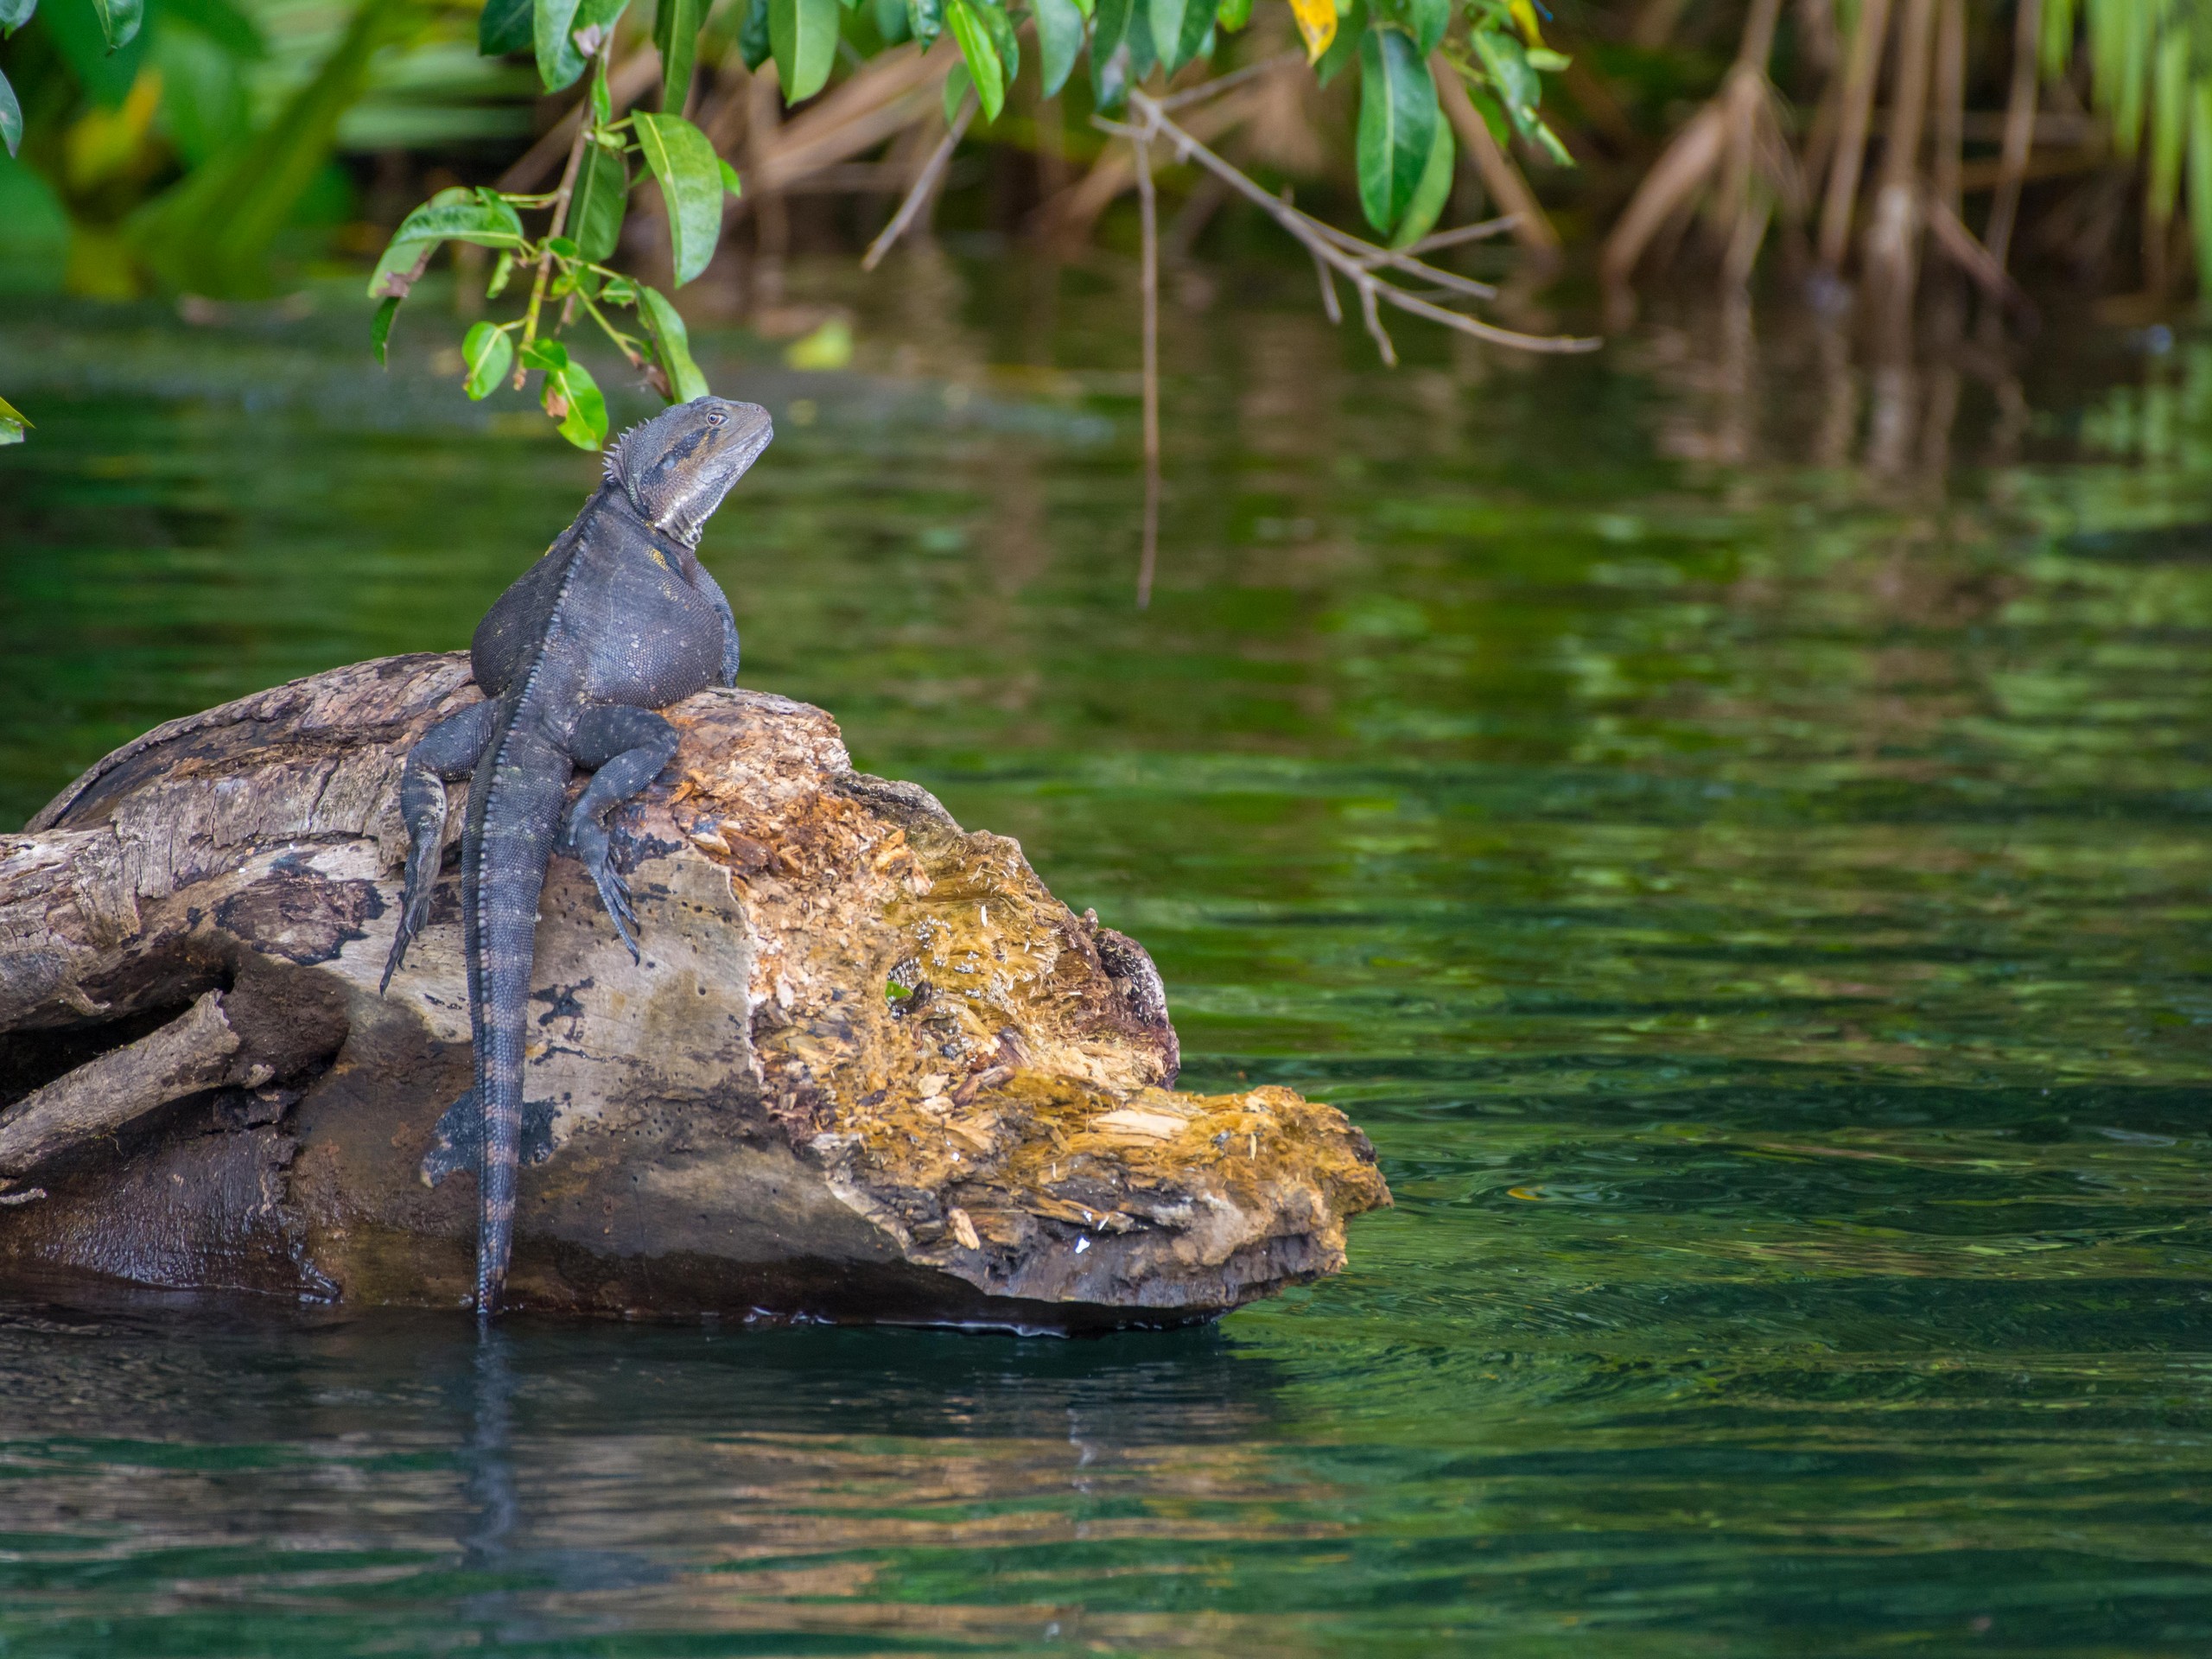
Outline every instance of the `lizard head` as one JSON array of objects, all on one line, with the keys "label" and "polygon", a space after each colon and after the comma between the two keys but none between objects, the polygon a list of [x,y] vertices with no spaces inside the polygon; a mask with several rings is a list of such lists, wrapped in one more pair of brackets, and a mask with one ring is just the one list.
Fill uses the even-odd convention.
[{"label": "lizard head", "polygon": [[774,436],[768,411],[757,405],[709,396],[678,405],[624,433],[606,452],[607,474],[647,522],[688,546],[696,544],[706,521]]}]

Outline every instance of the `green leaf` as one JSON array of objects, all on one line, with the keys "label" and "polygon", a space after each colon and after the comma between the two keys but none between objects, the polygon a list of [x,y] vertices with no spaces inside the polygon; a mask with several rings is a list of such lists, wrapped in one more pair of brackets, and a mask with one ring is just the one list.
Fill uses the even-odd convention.
[{"label": "green leaf", "polygon": [[910,37],[911,27],[907,0],[874,0],[872,10],[878,31],[887,46],[896,46]]},{"label": "green leaf", "polygon": [[926,51],[941,35],[944,26],[944,0],[906,0],[910,34],[919,47]]},{"label": "green leaf", "polygon": [[545,402],[549,414],[556,414],[556,397],[567,403],[565,414],[557,414],[559,434],[577,448],[595,452],[606,444],[609,423],[604,398],[593,377],[581,364],[571,363],[557,376],[548,376]]},{"label": "green leaf", "polygon": [[1357,55],[1369,28],[1369,13],[1367,0],[1354,0],[1350,10],[1342,16],[1330,45],[1313,66],[1317,81],[1325,87]]},{"label": "green leaf", "polygon": [[734,198],[741,199],[743,194],[741,178],[734,168],[726,159],[717,158],[723,186],[728,194]]},{"label": "green leaf", "polygon": [[1185,10],[1194,0],[1143,0],[1147,23],[1156,50],[1160,53],[1162,61],[1171,74],[1179,64],[1166,61],[1181,37]]},{"label": "green leaf", "polygon": [[709,385],[689,350],[687,327],[671,302],[652,287],[640,284],[638,290],[638,307],[667,379],[672,403],[685,403],[709,394]]},{"label": "green leaf", "polygon": [[1517,36],[1491,30],[1475,29],[1469,38],[1483,68],[1485,79],[1517,132],[1524,137],[1539,142],[1537,105],[1541,98],[1541,83],[1536,72],[1529,61],[1527,51]]},{"label": "green leaf", "polygon": [[663,65],[661,109],[667,113],[682,113],[693,78],[699,31],[705,20],[707,0],[658,0],[653,26],[653,39]]},{"label": "green leaf", "polygon": [[462,346],[466,371],[465,391],[472,400],[480,401],[498,387],[512,366],[514,353],[512,340],[507,331],[488,322],[479,321],[467,329]]},{"label": "green leaf", "polygon": [[559,422],[561,435],[581,448],[595,449],[604,444],[607,426],[606,405],[593,378],[582,365],[574,362],[560,342],[541,339],[523,346],[520,355],[524,367],[544,373],[540,398],[549,415]]},{"label": "green leaf", "polygon": [[457,189],[441,192],[432,201],[416,208],[401,224],[378,263],[367,291],[372,298],[405,296],[438,243],[452,238],[489,247],[513,250],[524,246],[523,227],[513,209],[502,200]]},{"label": "green leaf", "polygon": [[839,0],[768,0],[768,22],[771,43],[786,104],[796,104],[821,92],[835,63],[840,12]]},{"label": "green leaf", "polygon": [[1018,75],[1020,60],[1019,40],[1014,24],[1006,8],[1006,0],[968,0],[984,25],[1000,64],[1004,82],[1010,88]]},{"label": "green leaf", "polygon": [[1048,99],[1058,93],[1069,78],[1084,44],[1084,18],[1075,0],[1033,0],[1039,52],[1042,95]]},{"label": "green leaf", "polygon": [[534,0],[533,41],[541,78],[548,91],[558,91],[574,83],[583,73],[590,54],[578,37],[594,42],[613,27],[629,0]]},{"label": "green leaf", "polygon": [[740,0],[747,6],[737,36],[741,56],[749,72],[757,72],[772,54],[768,16],[768,0]]},{"label": "green leaf", "polygon": [[529,50],[533,43],[534,0],[487,0],[479,19],[478,38],[480,55],[493,57]]},{"label": "green leaf", "polygon": [[1218,0],[1215,16],[1218,27],[1228,34],[1239,32],[1249,24],[1253,0]]},{"label": "green leaf", "polygon": [[0,30],[10,35],[29,22],[35,9],[37,0],[0,0]]},{"label": "green leaf", "polygon": [[385,299],[373,315],[371,331],[371,341],[373,356],[381,366],[386,363],[389,338],[401,301],[401,296],[394,295]]},{"label": "green leaf", "polygon": [[1185,11],[1182,33],[1175,43],[1175,61],[1170,67],[1170,73],[1198,57],[1211,58],[1214,47],[1214,11],[1201,0],[1189,0]]},{"label": "green leaf", "polygon": [[23,442],[26,432],[34,424],[3,398],[0,398],[0,446]]},{"label": "green leaf", "polygon": [[941,89],[941,98],[944,118],[949,128],[956,122],[961,107],[973,89],[973,79],[963,59],[956,60],[950,69]]},{"label": "green leaf", "polygon": [[1452,0],[1404,0],[1403,15],[1412,31],[1421,54],[1425,59],[1440,44],[1451,17]]},{"label": "green leaf", "polygon": [[995,121],[1004,104],[1007,82],[1004,70],[988,30],[974,0],[945,0],[946,22],[973,79],[978,100],[986,122]]},{"label": "green leaf", "polygon": [[583,72],[586,61],[571,38],[580,0],[533,0],[533,41],[537,62],[545,89],[556,92],[572,84]]},{"label": "green leaf", "polygon": [[566,221],[566,232],[573,238],[578,257],[589,263],[601,263],[611,256],[618,245],[631,185],[627,159],[622,150],[594,142],[585,145],[572,196],[572,207]]},{"label": "green leaf", "polygon": [[1096,0],[1093,19],[1090,50],[1090,74],[1095,107],[1103,111],[1118,108],[1124,103],[1130,79],[1130,56],[1127,49],[1127,35],[1133,9],[1133,0]]},{"label": "green leaf", "polygon": [[1127,50],[1128,73],[1132,84],[1140,84],[1149,77],[1157,61],[1157,51],[1149,24],[1149,7],[1142,0],[1132,5],[1124,39]]},{"label": "green leaf", "polygon": [[1146,18],[1148,32],[1163,68],[1171,75],[1205,50],[1207,38],[1213,27],[1214,10],[1203,0],[1147,0]]},{"label": "green leaf", "polygon": [[1450,197],[1453,181],[1456,149],[1450,122],[1440,119],[1433,124],[1433,135],[1428,158],[1408,208],[1391,237],[1390,245],[1402,249],[1419,240],[1432,230]]},{"label": "green leaf", "polygon": [[1403,218],[1427,167],[1439,113],[1437,93],[1427,63],[1410,35],[1394,26],[1376,26],[1363,37],[1360,48],[1362,88],[1357,143],[1357,167],[1362,208],[1371,226],[1386,233]]},{"label": "green leaf", "polygon": [[92,6],[110,51],[113,51],[129,43],[137,34],[143,20],[143,0],[92,0]]},{"label": "green leaf", "polygon": [[22,134],[22,116],[17,97],[3,73],[0,73],[0,143],[3,143],[8,154],[13,157],[17,152]]},{"label": "green leaf", "polygon": [[[709,140],[698,128],[677,115],[639,113],[633,119],[641,152],[661,188],[667,211],[676,283],[680,286],[698,276],[710,262],[721,232],[724,185],[721,162]],[[817,0],[829,5],[834,16],[836,0]]]}]

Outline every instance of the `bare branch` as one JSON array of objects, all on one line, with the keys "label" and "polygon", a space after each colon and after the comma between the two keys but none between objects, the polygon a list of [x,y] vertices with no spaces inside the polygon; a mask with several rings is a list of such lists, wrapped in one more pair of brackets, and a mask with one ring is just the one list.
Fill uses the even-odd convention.
[{"label": "bare branch", "polygon": [[1158,240],[1156,195],[1148,143],[1143,136],[1133,140],[1140,201],[1141,257],[1141,275],[1145,491],[1141,558],[1137,592],[1137,609],[1148,609],[1157,560],[1161,476],[1158,351]]},{"label": "bare branch", "polygon": [[1172,144],[1179,160],[1198,164],[1271,217],[1306,248],[1323,273],[1324,299],[1335,317],[1329,274],[1344,276],[1360,296],[1363,319],[1388,363],[1396,358],[1379,315],[1381,302],[1494,344],[1545,353],[1577,353],[1597,349],[1601,340],[1569,336],[1536,336],[1505,329],[1446,308],[1374,275],[1379,267],[1420,275],[1454,292],[1469,293],[1484,286],[1423,264],[1407,252],[1379,247],[1325,225],[1275,197],[1168,118],[1162,102],[1135,89],[1128,96],[1137,122],[1125,124],[1094,116],[1094,125],[1137,144],[1160,138]]},{"label": "bare branch", "polygon": [[1433,233],[1397,251],[1405,255],[1417,257],[1425,253],[1488,238],[1511,231],[1518,222],[1516,214],[1506,213],[1484,221]]},{"label": "bare branch", "polygon": [[892,220],[871,245],[861,262],[861,270],[871,272],[908,228],[927,202],[977,109],[977,101],[972,90],[963,100],[959,111],[933,154],[929,157]]},{"label": "bare branch", "polygon": [[1313,262],[1319,283],[1325,314],[1332,325],[1340,325],[1344,318],[1329,266],[1316,255]]},{"label": "bare branch", "polygon": [[1302,52],[1288,51],[1157,100],[1163,111],[1178,110],[1208,100],[1250,80],[1303,64],[1306,60]]}]

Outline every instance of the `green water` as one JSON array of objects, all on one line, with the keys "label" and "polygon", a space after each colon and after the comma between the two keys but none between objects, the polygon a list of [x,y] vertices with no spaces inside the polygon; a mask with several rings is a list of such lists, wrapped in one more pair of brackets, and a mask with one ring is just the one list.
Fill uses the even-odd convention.
[{"label": "green water", "polygon": [[[737,341],[707,352],[719,386],[770,404],[783,435],[707,542],[746,632],[746,682],[830,706],[863,766],[927,781],[967,823],[1014,833],[1060,894],[1145,939],[1167,979],[1194,1086],[1277,1078],[1340,1104],[1372,1134],[1399,1202],[1353,1228],[1349,1273],[1201,1332],[1072,1343],[869,1332],[511,1325],[481,1350],[461,1323],[137,1300],[84,1310],[0,1304],[0,1655],[1199,1653],[2197,1655],[2212,1649],[2212,1317],[2205,1108],[2212,1028],[2212,344],[2050,335],[2024,386],[1853,371],[1803,329],[1653,325],[1594,361],[1528,365],[1412,338],[1395,376],[1313,318],[1305,287],[1231,283],[1211,311],[1168,307],[1170,479],[1158,603],[1138,614],[1129,290],[1096,271],[1041,286],[948,264],[860,290],[863,374],[803,377]],[[573,512],[592,464],[429,378],[429,313],[386,378],[365,365],[349,300],[310,320],[189,331],[155,315],[16,311],[0,321],[0,384],[41,423],[33,444],[0,454],[0,820],[18,822],[87,760],[157,720],[349,658],[464,644],[475,616]]]}]

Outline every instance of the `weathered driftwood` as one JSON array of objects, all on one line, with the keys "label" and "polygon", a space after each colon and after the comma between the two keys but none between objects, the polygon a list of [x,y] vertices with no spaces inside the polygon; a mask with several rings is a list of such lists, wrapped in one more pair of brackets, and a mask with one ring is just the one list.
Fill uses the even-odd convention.
[{"label": "weathered driftwood", "polygon": [[[963,831],[925,790],[855,773],[827,715],[770,695],[716,690],[672,710],[683,742],[674,765],[620,819],[645,957],[633,965],[579,868],[557,858],[542,903],[530,1086],[540,1160],[525,1170],[510,1301],[519,1307],[1090,1327],[1205,1318],[1342,1265],[1344,1218],[1389,1199],[1364,1139],[1336,1112],[1278,1087],[1205,1098],[1173,1092],[1179,1056],[1158,976],[1139,946],[1052,899],[1009,839]],[[393,803],[404,750],[428,725],[477,697],[461,657],[411,656],[333,671],[156,730],[97,765],[0,850],[0,1275],[82,1268],[156,1286],[240,1287],[365,1303],[461,1303],[470,1288],[476,1212],[473,1173],[429,1185],[425,1164],[469,1170],[468,1149],[440,1142],[434,1126],[470,1078],[467,1008],[451,855],[429,927],[385,998],[375,985],[390,941],[404,839]]]}]

